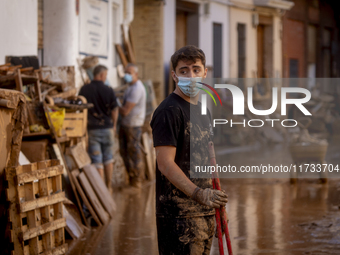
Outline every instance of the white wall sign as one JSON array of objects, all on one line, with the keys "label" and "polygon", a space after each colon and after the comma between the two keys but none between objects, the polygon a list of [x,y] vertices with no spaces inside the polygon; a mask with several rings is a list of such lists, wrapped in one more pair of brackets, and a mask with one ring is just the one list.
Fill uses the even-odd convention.
[{"label": "white wall sign", "polygon": [[108,58],[108,0],[80,0],[80,33],[79,48],[80,54],[93,55],[104,58]]}]

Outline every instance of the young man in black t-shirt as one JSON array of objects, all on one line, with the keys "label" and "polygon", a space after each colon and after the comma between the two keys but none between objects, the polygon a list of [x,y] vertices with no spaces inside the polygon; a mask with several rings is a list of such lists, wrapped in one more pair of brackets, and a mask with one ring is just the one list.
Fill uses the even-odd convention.
[{"label": "young man in black t-shirt", "polygon": [[173,69],[171,74],[176,84],[176,90],[164,100],[155,111],[151,122],[154,144],[157,156],[156,191],[156,208],[159,254],[209,254],[214,230],[214,219],[215,209],[227,204],[227,196],[224,192],[212,189],[212,178],[190,178],[190,172],[195,171],[195,166],[209,166],[208,142],[212,140],[212,129],[210,115],[201,115],[198,89],[196,85],[206,77],[205,58],[203,51],[194,46],[185,46],[174,53],[171,58]]}]

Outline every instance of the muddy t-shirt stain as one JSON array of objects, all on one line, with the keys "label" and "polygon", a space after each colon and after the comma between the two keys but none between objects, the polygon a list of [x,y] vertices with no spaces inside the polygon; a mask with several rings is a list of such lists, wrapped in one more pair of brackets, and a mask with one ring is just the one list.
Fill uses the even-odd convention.
[{"label": "muddy t-shirt stain", "polygon": [[[209,166],[209,160],[208,144],[212,139],[212,130],[210,114],[205,115],[201,115],[201,104],[193,105],[186,101],[176,94],[172,92],[159,106],[154,112],[152,120],[150,124],[152,128],[153,134],[154,146],[176,146],[175,162],[191,181],[200,188],[212,188],[212,182],[211,178],[190,178],[190,172],[195,171],[195,166]],[[201,205],[193,200],[177,188],[161,173],[156,164],[156,213],[158,217],[189,217],[211,215],[215,214],[214,208]]]}]

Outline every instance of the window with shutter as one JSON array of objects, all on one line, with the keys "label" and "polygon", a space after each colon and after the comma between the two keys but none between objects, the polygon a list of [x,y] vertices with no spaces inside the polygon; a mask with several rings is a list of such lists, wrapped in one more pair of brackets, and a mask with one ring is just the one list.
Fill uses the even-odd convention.
[{"label": "window with shutter", "polygon": [[241,78],[245,78],[246,76],[246,25],[241,23],[238,23],[237,26],[238,36],[237,41],[238,39],[238,77]]}]

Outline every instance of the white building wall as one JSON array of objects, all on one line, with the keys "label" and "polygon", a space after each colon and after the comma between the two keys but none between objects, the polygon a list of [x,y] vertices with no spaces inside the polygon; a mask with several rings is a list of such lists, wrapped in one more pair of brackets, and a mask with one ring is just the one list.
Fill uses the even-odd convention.
[{"label": "white building wall", "polygon": [[202,3],[200,6],[200,13],[199,36],[199,47],[205,52],[206,58],[206,66],[213,66],[213,23],[222,23],[222,70],[223,78],[229,77],[229,14],[229,8],[226,1],[221,0],[219,1],[210,1],[209,15],[204,13],[204,6]]},{"label": "white building wall", "polygon": [[52,0],[44,0],[43,6],[44,6],[44,46],[44,65],[51,66],[59,66],[76,65],[76,57],[78,53],[78,46],[79,26],[78,17],[76,14],[76,7],[74,2],[67,0],[60,0],[56,1]]},{"label": "white building wall", "polygon": [[[204,14],[204,6],[201,1],[193,1],[200,4],[199,13],[199,47],[205,52],[206,58],[206,66],[213,66],[213,24],[214,22],[222,24],[223,34],[222,44],[223,50],[223,77],[229,77],[229,21],[227,0],[216,0],[210,2],[210,14]],[[165,79],[168,79],[167,73],[169,68],[170,59],[176,48],[176,0],[169,0],[165,2],[164,9],[164,55]]]},{"label": "white building wall", "polygon": [[229,35],[230,41],[230,78],[238,78],[238,37],[237,24],[242,23],[246,25],[246,78],[254,78],[255,73],[257,70],[257,33],[256,28],[253,27],[252,22],[252,11],[235,7],[230,7],[230,31]]},{"label": "white building wall", "polygon": [[5,63],[5,56],[10,55],[20,56],[37,55],[38,42],[37,41],[38,36],[37,32],[38,30],[37,0],[0,0],[0,29],[1,33],[0,40],[0,64]]},{"label": "white building wall", "polygon": [[[74,65],[76,73],[76,87],[82,86],[82,80],[79,71],[77,60],[86,57],[79,54],[79,15],[77,15],[75,2],[67,0],[44,0],[44,65],[57,66]],[[119,63],[114,44],[117,43],[121,43],[121,30],[120,26],[123,22],[123,0],[109,0],[108,21],[108,55],[107,59],[99,58],[99,64],[102,64],[108,67],[108,79],[112,87],[118,87],[120,80],[117,75],[117,71],[116,67]]]},{"label": "white building wall", "polygon": [[163,51],[164,74],[164,84],[168,85],[169,81],[169,77],[171,68],[171,57],[175,51],[176,49],[176,0],[167,0],[164,4],[163,19],[164,17],[163,28],[163,44],[164,42]]},{"label": "white building wall", "polygon": [[[109,0],[109,8],[108,21],[109,23],[108,28],[109,32],[108,43],[109,47],[108,48],[108,59],[99,58],[99,63],[104,65],[108,67],[108,79],[112,87],[117,87],[121,84],[121,80],[118,76],[117,71],[117,66],[120,62],[119,57],[116,51],[114,44],[122,44],[121,31],[121,25],[123,22],[123,0]],[[81,56],[82,58],[85,56]]]},{"label": "white building wall", "polygon": [[176,46],[176,0],[167,0],[164,5],[164,20],[163,24],[164,28],[164,46],[163,50],[164,54],[164,65],[166,69],[169,65],[172,54],[175,52]]}]

